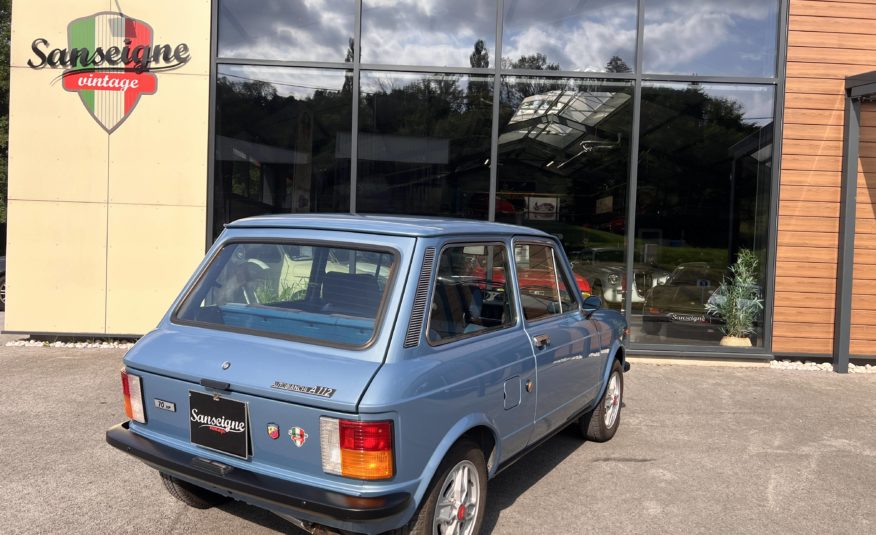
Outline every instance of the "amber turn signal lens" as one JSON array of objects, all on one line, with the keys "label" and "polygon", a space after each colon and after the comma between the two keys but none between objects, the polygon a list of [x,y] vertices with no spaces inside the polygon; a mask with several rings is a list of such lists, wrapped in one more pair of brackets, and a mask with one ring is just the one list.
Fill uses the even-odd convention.
[{"label": "amber turn signal lens", "polygon": [[366,451],[346,450],[342,450],[341,457],[341,470],[343,476],[359,479],[370,480],[389,479],[393,474],[393,463],[391,451],[378,451],[372,452]]}]

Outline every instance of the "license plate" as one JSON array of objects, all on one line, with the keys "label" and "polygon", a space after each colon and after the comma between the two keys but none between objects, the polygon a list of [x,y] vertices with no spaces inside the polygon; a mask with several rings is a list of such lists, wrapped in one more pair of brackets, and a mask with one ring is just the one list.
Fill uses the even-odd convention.
[{"label": "license plate", "polygon": [[212,395],[190,391],[189,396],[190,440],[194,444],[241,458],[247,458],[249,454],[249,431],[248,408],[247,403]]}]

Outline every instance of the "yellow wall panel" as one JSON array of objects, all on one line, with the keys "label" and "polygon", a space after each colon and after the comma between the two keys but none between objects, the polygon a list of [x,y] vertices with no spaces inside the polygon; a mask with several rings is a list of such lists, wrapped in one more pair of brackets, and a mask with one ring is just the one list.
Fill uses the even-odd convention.
[{"label": "yellow wall panel", "polygon": [[103,333],[105,326],[106,238],[107,222],[105,205],[93,203],[49,202],[10,200],[8,217],[7,264],[7,302],[4,331]]},{"label": "yellow wall panel", "polygon": [[9,152],[9,188],[9,199],[46,200],[81,202],[105,202],[107,198],[107,183],[108,145],[106,133],[92,118],[76,93],[68,92],[52,80],[61,72],[46,70],[38,71],[27,68],[13,68],[11,72],[10,139]]},{"label": "yellow wall panel", "polygon": [[118,129],[110,138],[110,168],[109,199],[110,203],[133,203],[193,206],[206,207],[209,110],[209,76],[191,76],[167,73],[160,76],[158,94],[142,97],[138,107],[122,128]]},{"label": "yellow wall panel", "polygon": [[[27,67],[28,60],[39,61],[31,48],[33,41],[38,38],[47,39],[50,49],[67,47],[67,24],[73,20],[103,11],[115,10],[114,2],[110,0],[14,0],[12,4],[12,36],[11,67]],[[52,71],[46,67],[45,72]]]},{"label": "yellow wall panel", "polygon": [[63,68],[30,69],[26,61],[37,58],[30,47],[34,39],[43,38],[50,42],[44,49],[68,48],[68,24],[77,19],[118,8],[114,0],[16,0],[13,9],[8,251],[9,301],[7,305],[6,329],[35,333],[141,334],[153,327],[205,251],[211,0],[128,0],[122,3],[125,15],[145,22],[153,29],[153,44],[188,45],[191,61],[175,71],[154,71],[158,91],[142,95],[127,119],[110,134],[88,112],[77,93],[65,91],[60,79]]},{"label": "yellow wall panel", "polygon": [[107,267],[108,294],[107,299],[107,331],[114,333],[144,333],[154,328],[204,255],[204,239],[206,224],[206,214],[203,208],[193,207],[144,206],[111,204],[109,208],[109,231]]}]

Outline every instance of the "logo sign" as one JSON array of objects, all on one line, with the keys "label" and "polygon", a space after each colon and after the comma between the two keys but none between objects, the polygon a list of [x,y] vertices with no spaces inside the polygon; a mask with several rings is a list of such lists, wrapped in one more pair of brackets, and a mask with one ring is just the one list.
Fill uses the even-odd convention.
[{"label": "logo sign", "polygon": [[195,444],[240,457],[245,458],[249,456],[248,422],[248,407],[246,403],[218,396],[215,398],[211,395],[198,392],[189,391],[189,400],[190,434],[191,441]]},{"label": "logo sign", "polygon": [[305,442],[308,437],[308,435],[302,428],[298,427],[294,427],[288,430],[288,434],[295,445],[299,448],[303,446]]},{"label": "logo sign", "polygon": [[279,426],[273,423],[267,424],[267,434],[271,439],[275,440],[279,438]]},{"label": "logo sign", "polygon": [[65,68],[61,78],[64,89],[78,94],[82,103],[91,115],[108,133],[112,133],[129,117],[142,96],[156,94],[158,83],[155,72],[183,67],[190,59],[189,49],[185,42],[177,45],[153,45],[153,30],[147,23],[116,12],[102,12],[75,20],[68,25],[68,48],[50,48],[50,43],[44,38],[35,39],[31,45],[35,59],[27,60],[32,69],[53,68]]}]

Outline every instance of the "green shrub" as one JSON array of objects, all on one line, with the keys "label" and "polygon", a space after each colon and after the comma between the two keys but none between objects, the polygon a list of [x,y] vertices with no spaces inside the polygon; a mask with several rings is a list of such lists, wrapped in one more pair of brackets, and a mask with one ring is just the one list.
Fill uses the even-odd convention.
[{"label": "green shrub", "polygon": [[730,269],[732,274],[731,278],[725,278],[721,284],[712,295],[706,304],[706,311],[720,317],[725,321],[722,330],[725,335],[732,337],[746,337],[754,332],[754,324],[763,309],[763,302],[760,288],[758,284],[758,261],[756,256],[751,250],[741,249],[736,261]]}]

